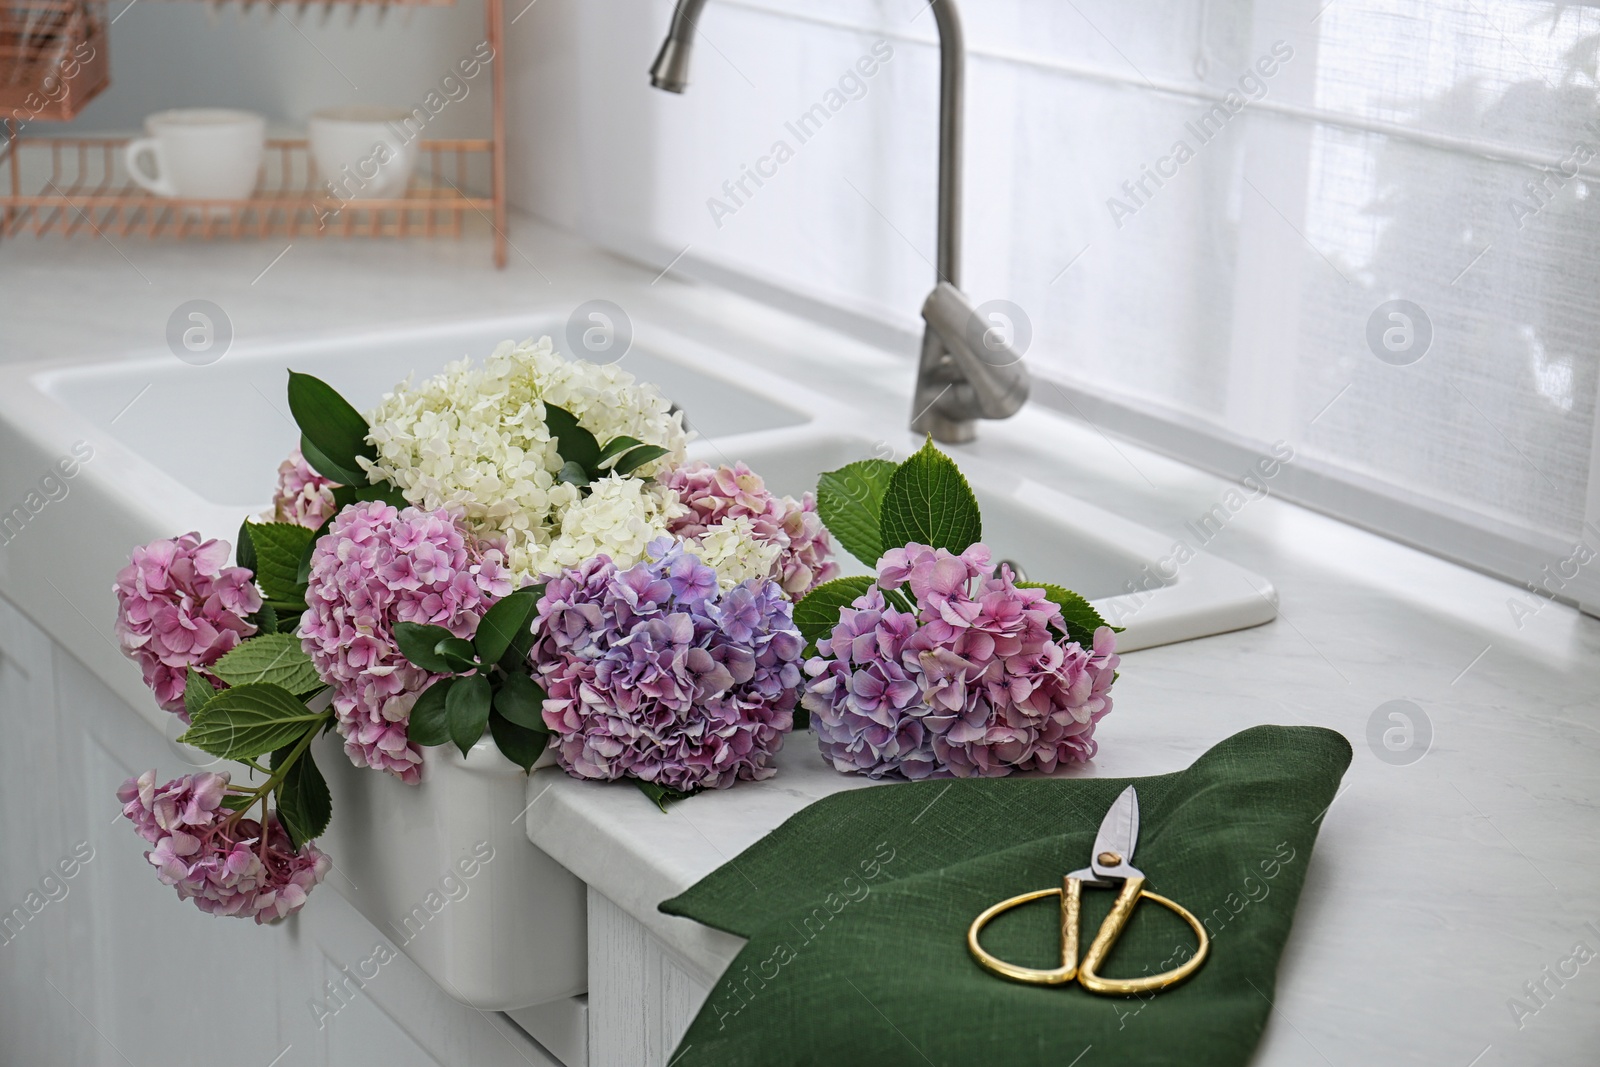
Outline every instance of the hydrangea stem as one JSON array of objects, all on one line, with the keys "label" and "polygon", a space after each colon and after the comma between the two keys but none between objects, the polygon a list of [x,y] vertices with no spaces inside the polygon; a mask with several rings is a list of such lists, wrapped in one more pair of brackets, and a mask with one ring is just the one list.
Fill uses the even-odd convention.
[{"label": "hydrangea stem", "polygon": [[[332,716],[331,710],[308,726],[304,733],[280,765],[272,769],[267,780],[254,790],[240,792],[248,798],[248,803],[233,812],[227,821],[230,825],[237,822],[259,800],[261,805],[262,840],[265,844],[268,812],[267,807],[267,798],[309,746],[311,742],[324,728]],[[258,770],[266,771],[252,760],[241,761]]]}]

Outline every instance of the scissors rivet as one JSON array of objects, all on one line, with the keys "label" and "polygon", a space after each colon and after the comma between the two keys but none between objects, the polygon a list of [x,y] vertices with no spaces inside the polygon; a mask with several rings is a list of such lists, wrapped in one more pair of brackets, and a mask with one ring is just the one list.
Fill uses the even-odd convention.
[{"label": "scissors rivet", "polygon": [[1118,852],[1112,851],[1106,851],[1099,854],[1096,861],[1100,866],[1111,867],[1119,866],[1123,861],[1123,857]]}]

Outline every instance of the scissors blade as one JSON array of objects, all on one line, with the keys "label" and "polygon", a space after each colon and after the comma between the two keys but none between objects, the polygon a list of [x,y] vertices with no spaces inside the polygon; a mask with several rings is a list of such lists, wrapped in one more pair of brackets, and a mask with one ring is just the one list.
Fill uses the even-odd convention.
[{"label": "scissors blade", "polygon": [[[1109,808],[1103,819],[1095,840],[1092,868],[1099,877],[1125,877],[1132,867],[1131,861],[1138,837],[1139,820],[1138,803],[1135,787],[1129,785]],[[1108,853],[1114,854],[1120,858],[1117,863],[1102,863],[1100,858]]]}]

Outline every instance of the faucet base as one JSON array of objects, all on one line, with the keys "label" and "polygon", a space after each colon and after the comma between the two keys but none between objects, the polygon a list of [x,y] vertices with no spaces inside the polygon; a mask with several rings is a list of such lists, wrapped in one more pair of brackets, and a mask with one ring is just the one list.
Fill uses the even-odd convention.
[{"label": "faucet base", "polygon": [[912,420],[910,429],[915,433],[930,435],[937,443],[953,445],[969,443],[977,439],[976,420],[951,418],[938,410],[937,406],[933,406]]},{"label": "faucet base", "polygon": [[930,435],[940,444],[967,444],[977,438],[976,420],[969,415],[954,415],[951,411],[963,411],[962,398],[972,390],[958,370],[933,326],[929,324],[925,327],[913,400],[910,430],[919,435]]}]

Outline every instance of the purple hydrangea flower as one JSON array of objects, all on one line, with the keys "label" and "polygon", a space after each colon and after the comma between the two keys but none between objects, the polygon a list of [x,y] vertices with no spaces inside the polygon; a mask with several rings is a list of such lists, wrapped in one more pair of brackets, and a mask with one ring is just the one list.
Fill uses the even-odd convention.
[{"label": "purple hydrangea flower", "polygon": [[298,633],[321,678],[334,689],[332,707],[351,762],[388,771],[412,784],[420,780],[421,751],[407,740],[407,722],[416,697],[439,676],[407,662],[393,637],[393,626],[399,622],[439,625],[460,638],[471,638],[488,607],[513,590],[498,549],[481,547],[444,508],[431,513],[410,507],[401,510],[377,501],[353,504],[340,511],[313,551],[307,600]]},{"label": "purple hydrangea flower", "polygon": [[[840,621],[805,666],[811,680],[804,701],[824,755],[838,770],[909,778],[999,776],[1026,770],[1052,771],[1062,763],[1093,758],[1095,725],[1112,707],[1110,689],[1118,663],[1113,630],[1100,626],[1088,650],[1051,632],[1065,629],[1058,607],[1040,589],[1018,588],[1008,567],[995,574],[986,545],[974,545],[958,556],[944,550],[913,544],[887,551],[878,562],[878,582],[840,614]],[[897,609],[883,594],[904,587],[917,604],[915,615]]]},{"label": "purple hydrangea flower", "polygon": [[258,822],[234,815],[221,805],[230,780],[227,774],[204,773],[180,778],[157,786],[153,769],[135,779],[129,778],[118,791],[124,816],[134,823],[137,834],[155,848],[145,854],[163,884],[175,887],[181,899],[192,899],[199,908],[211,914],[253,918],[259,925],[297,912],[331,866],[331,861],[309,841],[296,850],[274,814],[268,817],[265,834]]},{"label": "purple hydrangea flower", "polygon": [[262,606],[250,570],[226,565],[232,550],[228,542],[216,540],[201,541],[193,531],[178,538],[157,540],[132,552],[130,563],[117,574],[114,586],[118,607],[115,628],[123,653],[139,664],[146,685],[151,689],[161,707],[189,721],[182,699],[188,668],[210,665],[257,630],[246,618]]},{"label": "purple hydrangea flower", "polygon": [[756,537],[782,547],[771,578],[795,599],[839,574],[839,565],[831,560],[830,536],[817,514],[814,497],[808,492],[800,502],[788,497],[777,497],[765,487],[763,479],[742,462],[716,467],[699,460],[656,475],[659,483],[675,491],[689,512],[671,523],[668,531],[679,538],[698,538],[727,518],[750,518]]},{"label": "purple hydrangea flower", "polygon": [[279,466],[277,483],[273,498],[273,518],[279,522],[297,524],[313,530],[319,529],[337,510],[333,491],[338,485],[312,469],[304,458],[300,449],[296,447],[288,458]]},{"label": "purple hydrangea flower", "polygon": [[678,790],[728,787],[738,780],[761,780],[774,774],[771,761],[793,724],[804,642],[792,622],[792,606],[775,582],[748,581],[717,597],[716,573],[668,537],[650,544],[646,560],[622,571],[604,554],[548,580],[539,607],[529,659],[549,696],[543,706],[543,720],[556,735],[558,762],[573,777],[611,780],[631,776]]}]

